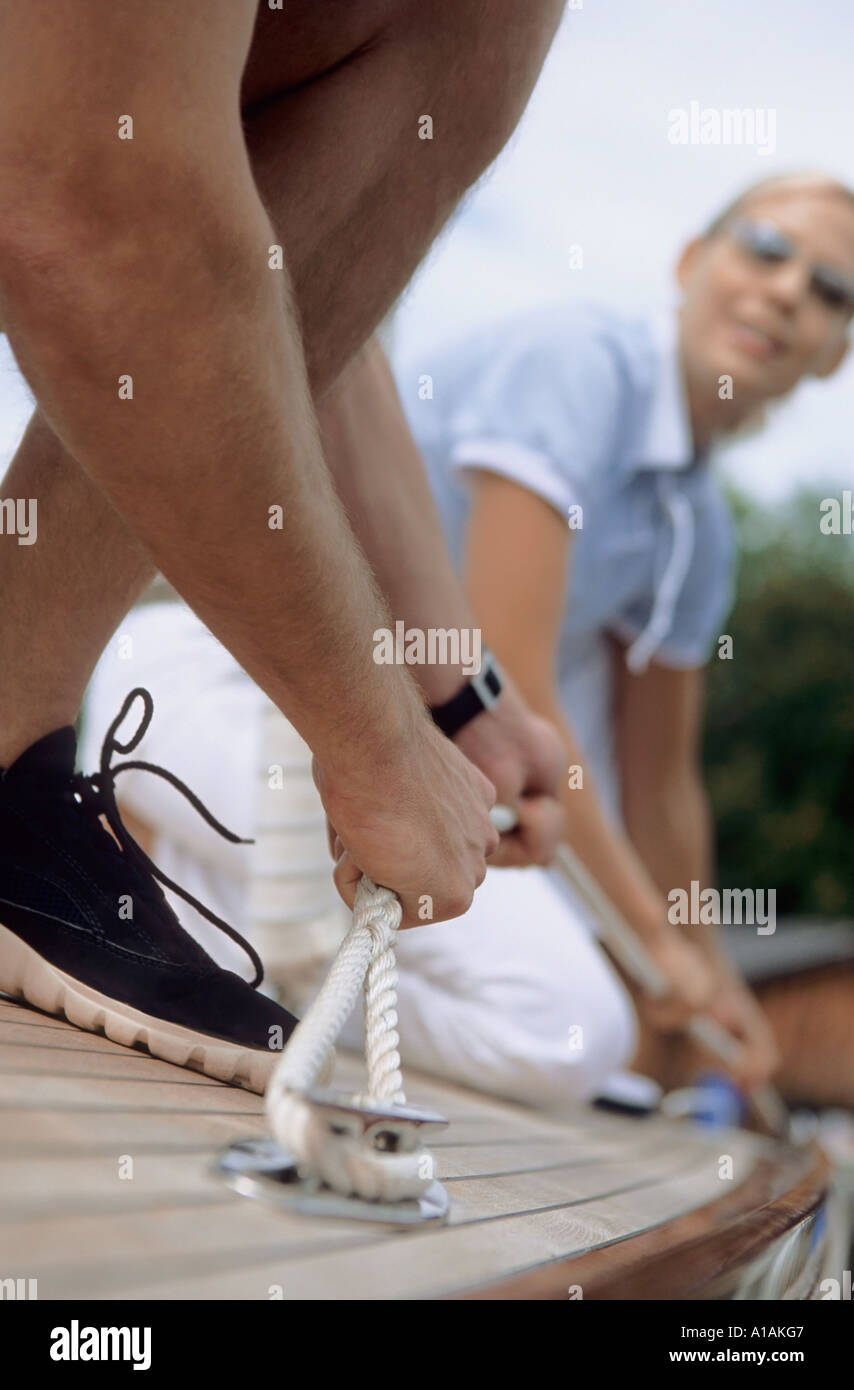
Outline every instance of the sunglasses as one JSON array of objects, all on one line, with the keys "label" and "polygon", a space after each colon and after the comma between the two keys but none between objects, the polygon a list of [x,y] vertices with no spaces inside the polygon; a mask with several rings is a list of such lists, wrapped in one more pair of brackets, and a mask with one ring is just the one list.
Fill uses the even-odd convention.
[{"label": "sunglasses", "polygon": [[[778,264],[797,258],[799,253],[795,243],[771,222],[737,219],[727,229],[734,242],[756,260],[766,264]],[[810,288],[825,305],[834,310],[854,311],[854,283],[833,267],[822,264],[813,264],[811,268]]]}]

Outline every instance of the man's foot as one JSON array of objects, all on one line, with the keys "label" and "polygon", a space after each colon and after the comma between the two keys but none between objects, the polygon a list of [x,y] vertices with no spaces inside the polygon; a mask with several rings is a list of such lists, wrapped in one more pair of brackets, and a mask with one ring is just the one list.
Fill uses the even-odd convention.
[{"label": "man's foot", "polygon": [[[221,834],[236,841],[173,775],[144,762],[109,765],[112,752],[131,752],[147,728],[153,708],[148,691],[133,691],[105,737],[99,774],[87,777],[73,771],[77,743],[72,727],[61,728],[38,741],[0,774],[0,990],[92,1032],[100,1032],[126,1046],[145,1046],[156,1057],[262,1093],[281,1049],[296,1024],[295,1018],[256,990],[263,974],[260,959],[240,935],[159,873],[121,823],[112,783],[122,767],[144,768],[167,778]],[[257,971],[252,985],[218,966],[179,924],[153,874],[184,897],[246,949]],[[114,735],[137,695],[147,705],[143,723],[133,739],[121,745]],[[105,816],[116,839],[103,828],[99,816]]]}]

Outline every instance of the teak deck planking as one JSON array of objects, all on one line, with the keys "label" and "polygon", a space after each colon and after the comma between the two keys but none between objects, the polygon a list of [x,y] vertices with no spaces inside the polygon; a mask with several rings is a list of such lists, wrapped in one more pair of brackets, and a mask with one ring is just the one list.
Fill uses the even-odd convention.
[{"label": "teak deck planking", "polygon": [[[0,1278],[37,1278],[39,1299],[269,1299],[361,1299],[484,1296],[551,1266],[568,1285],[575,1262],[597,1251],[597,1279],[614,1243],[622,1242],[621,1264],[637,1238],[755,1185],[773,1146],[741,1131],[707,1134],[664,1119],[628,1120],[581,1107],[568,1118],[553,1118],[416,1074],[407,1077],[408,1098],[447,1116],[452,1123],[431,1145],[453,1203],[448,1226],[403,1232],[371,1223],[301,1217],[234,1194],[212,1171],[213,1159],[228,1143],[268,1133],[261,1098],[122,1047],[0,996]],[[362,1072],[357,1058],[338,1058],[335,1085],[355,1083]],[[733,1159],[733,1180],[720,1178],[721,1154]],[[120,1162],[130,1157],[133,1178],[120,1178]]]}]

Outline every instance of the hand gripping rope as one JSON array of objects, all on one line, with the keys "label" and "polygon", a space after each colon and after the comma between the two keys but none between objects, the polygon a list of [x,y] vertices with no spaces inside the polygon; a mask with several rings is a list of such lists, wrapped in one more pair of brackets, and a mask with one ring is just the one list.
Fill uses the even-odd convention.
[{"label": "hand gripping rope", "polygon": [[[296,1159],[300,1171],[319,1179],[335,1192],[373,1202],[395,1203],[422,1196],[434,1182],[434,1161],[428,1151],[419,1145],[418,1132],[423,1123],[442,1121],[440,1117],[406,1108],[398,1049],[395,943],[402,912],[398,896],[363,876],[356,891],[352,925],[342,944],[320,992],[292,1034],[267,1087],[265,1105],[277,1143]],[[333,1053],[334,1043],[363,988],[367,1093],[347,1099],[311,1089]]]}]

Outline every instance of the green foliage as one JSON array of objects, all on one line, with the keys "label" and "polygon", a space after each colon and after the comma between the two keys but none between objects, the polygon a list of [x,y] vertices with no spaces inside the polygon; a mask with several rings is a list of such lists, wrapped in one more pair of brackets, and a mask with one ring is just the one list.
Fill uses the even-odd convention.
[{"label": "green foliage", "polygon": [[740,565],[736,605],[726,627],[733,639],[733,660],[711,659],[705,752],[708,782],[717,824],[720,885],[776,887],[778,913],[854,916],[854,536],[824,536],[818,528],[820,495],[840,495],[832,489],[823,494],[803,494],[769,513],[740,495],[731,498],[739,537]]}]

